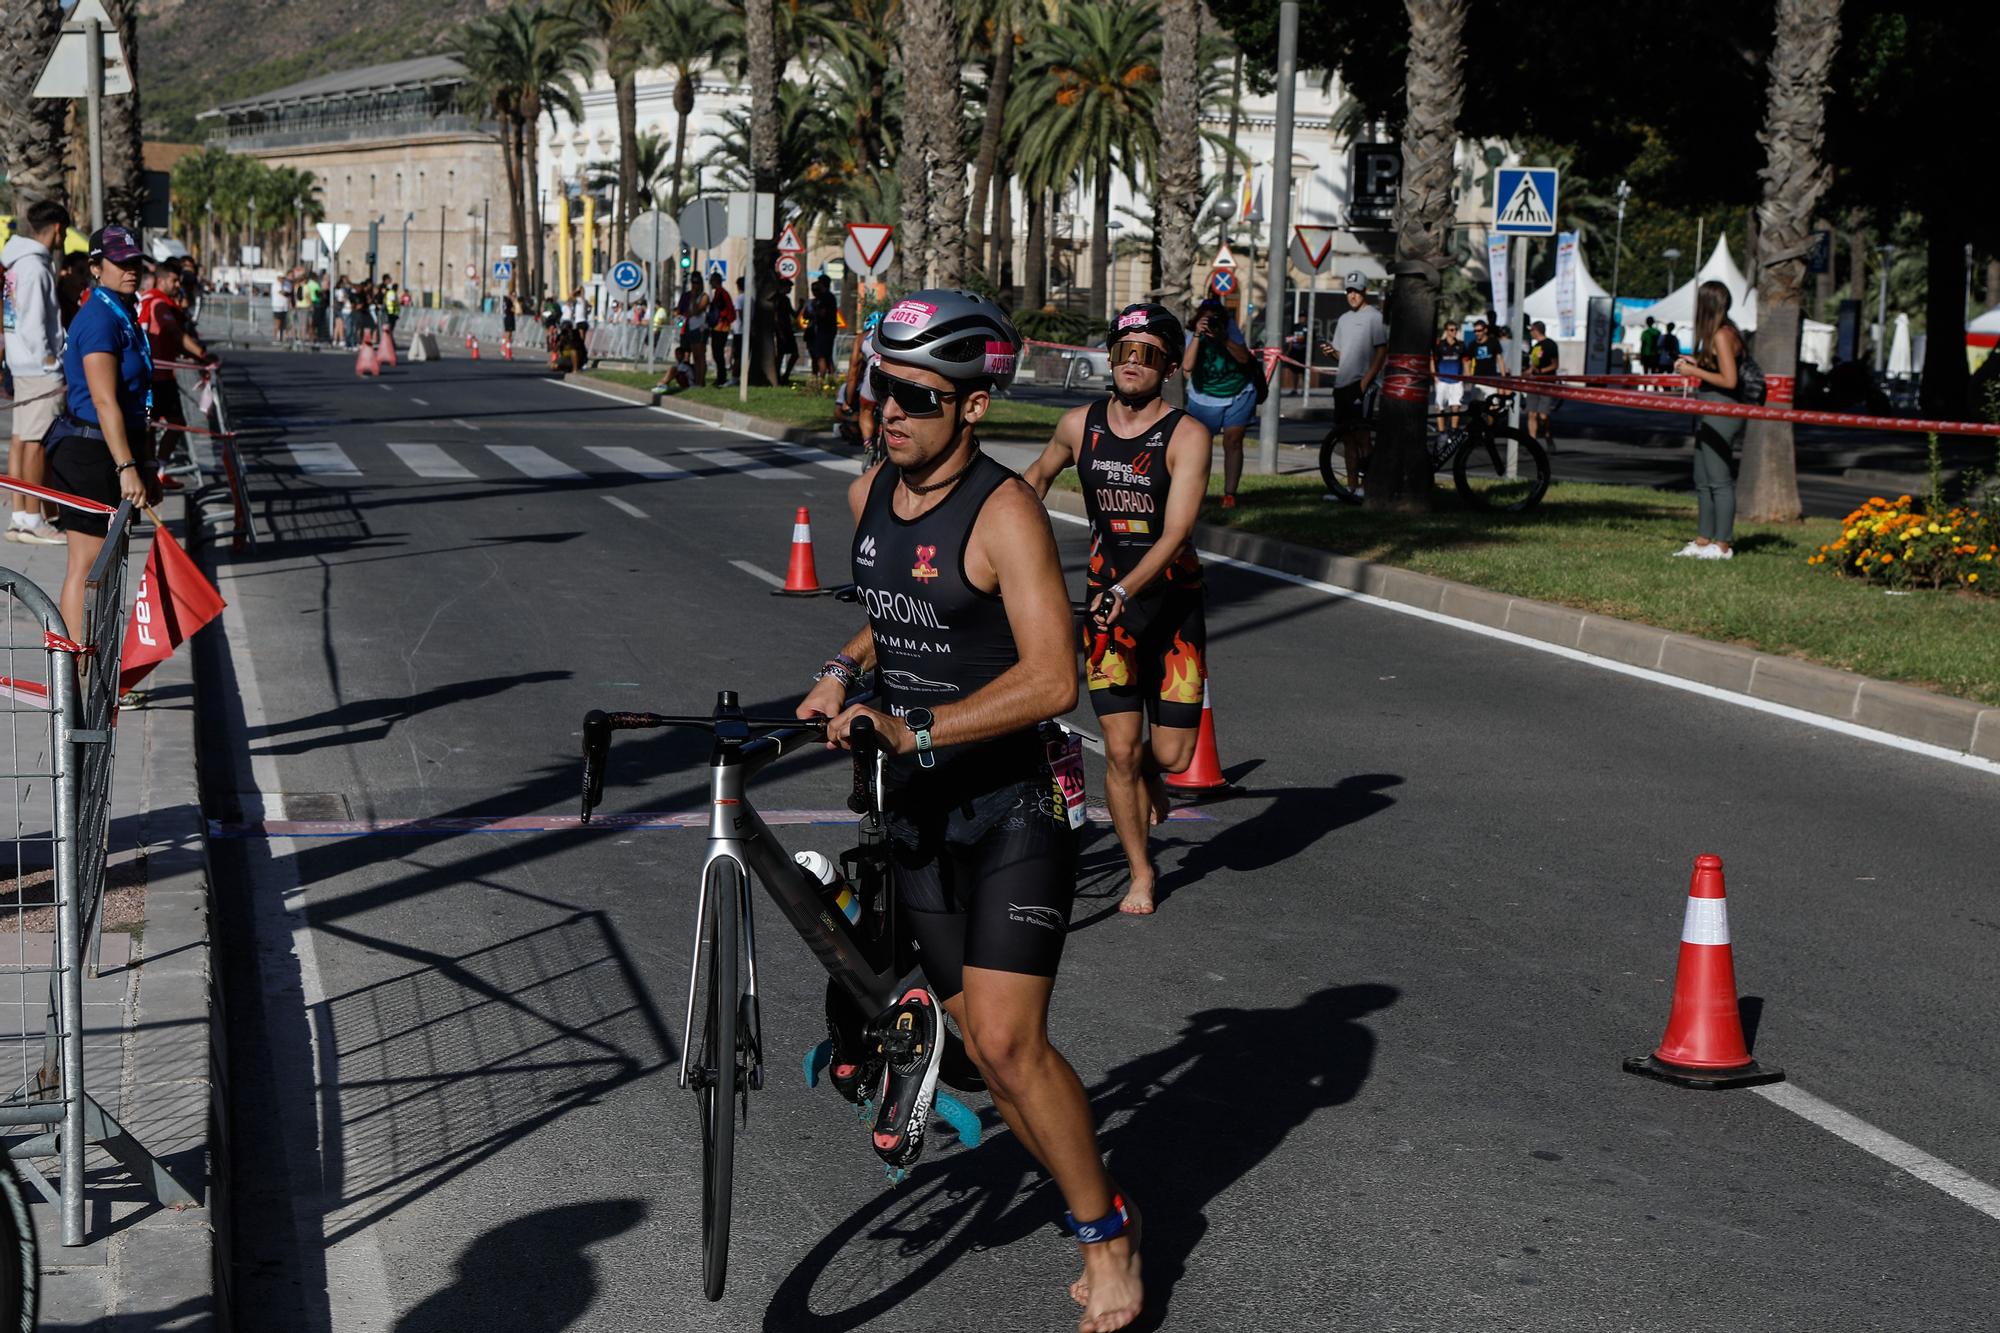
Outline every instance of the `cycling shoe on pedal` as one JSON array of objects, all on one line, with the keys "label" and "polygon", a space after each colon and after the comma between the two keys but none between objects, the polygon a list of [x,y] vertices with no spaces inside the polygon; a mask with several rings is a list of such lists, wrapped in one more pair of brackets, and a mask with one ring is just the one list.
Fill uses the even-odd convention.
[{"label": "cycling shoe on pedal", "polygon": [[872,1140],[876,1153],[892,1168],[910,1165],[921,1154],[943,1051],[943,1025],[935,999],[925,987],[914,987],[875,1023],[873,1030],[882,1065],[880,1090],[876,1098],[877,1114]]},{"label": "cycling shoe on pedal", "polygon": [[879,1080],[881,1068],[880,1059],[868,1035],[866,1014],[838,982],[829,981],[825,1008],[830,1049],[826,1071],[836,1091],[849,1102],[859,1104],[867,1097]]}]

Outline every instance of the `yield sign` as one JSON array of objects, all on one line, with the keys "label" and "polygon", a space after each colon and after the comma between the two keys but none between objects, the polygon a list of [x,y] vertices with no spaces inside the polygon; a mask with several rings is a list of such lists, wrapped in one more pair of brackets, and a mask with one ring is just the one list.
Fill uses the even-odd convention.
[{"label": "yield sign", "polygon": [[864,267],[872,271],[877,265],[892,236],[894,228],[892,224],[860,223],[847,223],[846,227],[849,237],[864,261]]},{"label": "yield sign", "polygon": [[1211,266],[1213,269],[1224,270],[1234,269],[1237,265],[1229,247],[1226,242],[1221,244]]},{"label": "yield sign", "polygon": [[777,243],[777,250],[781,253],[802,253],[807,249],[800,240],[793,223],[788,221],[784,226]]},{"label": "yield sign", "polygon": [[1294,228],[1296,242],[1308,261],[1308,266],[1316,272],[1324,266],[1334,240],[1335,229],[1329,226],[1299,225]]},{"label": "yield sign", "polygon": [[316,225],[316,231],[325,245],[329,257],[337,253],[352,229],[351,225],[343,223],[321,222]]}]

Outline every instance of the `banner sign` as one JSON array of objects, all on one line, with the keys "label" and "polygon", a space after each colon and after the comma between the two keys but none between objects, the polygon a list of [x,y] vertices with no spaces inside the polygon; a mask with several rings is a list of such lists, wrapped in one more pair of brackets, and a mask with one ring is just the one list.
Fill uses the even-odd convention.
[{"label": "banner sign", "polygon": [[1557,245],[1556,288],[1558,337],[1565,340],[1577,338],[1577,299],[1578,233],[1573,231],[1559,233]]},{"label": "banner sign", "polygon": [[1510,241],[1506,236],[1490,236],[1488,241],[1491,302],[1498,328],[1509,328],[1512,314],[1509,308],[1509,251]]}]

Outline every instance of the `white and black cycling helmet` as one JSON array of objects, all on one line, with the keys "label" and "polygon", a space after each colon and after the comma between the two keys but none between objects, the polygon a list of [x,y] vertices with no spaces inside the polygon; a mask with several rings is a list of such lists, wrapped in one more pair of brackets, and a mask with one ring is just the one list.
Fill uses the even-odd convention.
[{"label": "white and black cycling helmet", "polygon": [[1008,388],[1015,378],[1022,341],[1010,319],[995,303],[968,290],[926,289],[908,294],[891,306],[874,334],[876,349],[885,360],[928,370],[966,388],[999,391]]}]

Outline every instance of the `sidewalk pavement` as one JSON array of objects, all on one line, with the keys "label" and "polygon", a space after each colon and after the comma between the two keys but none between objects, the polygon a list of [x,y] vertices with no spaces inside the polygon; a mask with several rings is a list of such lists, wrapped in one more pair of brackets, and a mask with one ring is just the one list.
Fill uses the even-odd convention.
[{"label": "sidewalk pavement", "polygon": [[[190,652],[184,647],[143,682],[144,706],[120,711],[115,758],[105,930],[100,975],[84,980],[86,1089],[199,1200],[227,1208],[212,1136],[227,1121],[218,1007],[212,984],[206,856],[196,769],[194,688]],[[152,1202],[142,1185],[99,1148],[86,1157],[86,1246],[64,1248],[56,1210],[29,1189],[43,1270],[40,1329],[117,1333],[226,1328],[217,1223],[207,1206],[175,1211]],[[9,542],[0,546],[0,563],[28,576],[53,598],[60,593],[66,548]],[[128,596],[134,591],[151,543],[149,524],[134,534],[127,577]],[[51,953],[53,937],[31,935],[24,945],[30,958]],[[174,522],[183,506],[170,498],[161,514]],[[54,1158],[35,1163],[53,1178]],[[30,990],[46,982],[31,972]]]}]

